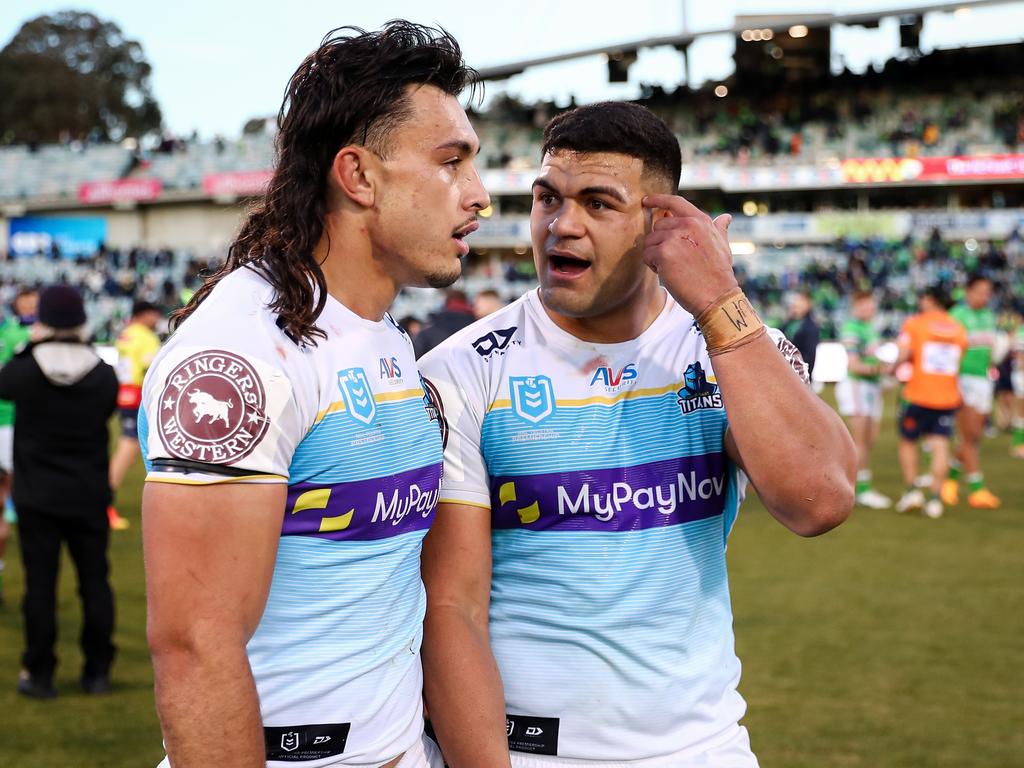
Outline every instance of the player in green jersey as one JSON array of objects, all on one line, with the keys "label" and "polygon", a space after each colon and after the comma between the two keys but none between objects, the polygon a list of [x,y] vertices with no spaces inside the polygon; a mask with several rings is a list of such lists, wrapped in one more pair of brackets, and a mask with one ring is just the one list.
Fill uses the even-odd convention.
[{"label": "player in green jersey", "polygon": [[877,304],[871,291],[857,291],[851,299],[852,317],[842,324],[840,337],[848,356],[847,378],[836,384],[836,395],[839,413],[847,419],[857,449],[858,467],[856,486],[856,500],[859,505],[875,509],[888,509],[892,503],[891,499],[871,487],[872,476],[870,458],[871,450],[878,437],[882,417],[881,362],[874,356],[880,342],[880,336],[873,322],[877,309]]},{"label": "player in green jersey", "polygon": [[956,504],[959,498],[959,480],[962,473],[969,487],[968,504],[976,509],[994,509],[1000,507],[1000,500],[985,487],[979,456],[979,446],[984,433],[986,419],[992,409],[994,385],[988,374],[992,361],[992,351],[997,329],[995,315],[988,306],[992,296],[992,281],[976,273],[968,279],[963,302],[952,309],[949,314],[966,329],[968,336],[968,347],[961,360],[959,383],[963,404],[957,415],[958,443],[955,462],[951,463],[949,475],[942,488],[942,501],[948,505]]},{"label": "player in green jersey", "polygon": [[[16,295],[11,305],[12,315],[0,325],[0,367],[4,366],[29,339],[31,325],[35,322],[38,305],[38,293],[35,289],[23,288]],[[12,454],[13,440],[14,407],[12,403],[0,400],[0,603],[3,603],[3,577],[5,552],[10,530],[9,522],[4,512],[4,504],[10,489],[10,483],[13,466]]]}]

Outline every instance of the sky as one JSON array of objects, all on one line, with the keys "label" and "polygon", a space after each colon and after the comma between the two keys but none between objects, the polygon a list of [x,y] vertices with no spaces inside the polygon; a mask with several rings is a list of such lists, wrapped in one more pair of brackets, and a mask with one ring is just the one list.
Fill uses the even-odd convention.
[{"label": "sky", "polygon": [[[128,38],[139,41],[153,69],[151,87],[162,109],[167,130],[182,136],[197,130],[202,137],[237,136],[248,119],[277,113],[289,75],[330,29],[350,23],[371,30],[396,17],[445,27],[459,40],[470,65],[483,67],[671,33],[729,28],[737,15],[770,13],[847,13],[936,3],[911,0],[643,0],[517,0],[485,3],[448,0],[379,0],[370,3],[345,0],[293,0],[273,3],[262,0],[173,0],[159,4],[134,0],[81,0],[75,5],[35,0],[0,0],[0,46],[5,45],[27,19],[71,6],[117,23]],[[506,91],[526,101],[553,100],[563,105],[574,95],[579,102],[636,97],[641,82],[675,86],[685,78],[682,57],[671,48],[642,51],[625,84],[608,84],[604,59],[595,56],[533,69],[502,83],[487,85],[487,99]],[[921,49],[1024,40],[1024,2],[971,10],[969,14],[933,14],[926,17]],[[898,24],[892,18],[878,29],[840,28],[833,32],[833,48],[855,72],[885,60],[897,52]],[[692,45],[690,67],[692,84],[723,79],[732,71],[733,42],[731,36],[710,36]]]}]

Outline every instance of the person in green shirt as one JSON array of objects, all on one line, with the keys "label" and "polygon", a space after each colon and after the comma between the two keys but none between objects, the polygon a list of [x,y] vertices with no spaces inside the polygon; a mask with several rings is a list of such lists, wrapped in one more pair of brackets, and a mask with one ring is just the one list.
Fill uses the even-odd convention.
[{"label": "person in green shirt", "polygon": [[847,419],[857,449],[858,469],[855,491],[857,504],[874,509],[888,509],[893,502],[890,498],[872,488],[871,450],[879,435],[883,404],[881,385],[881,362],[874,356],[880,342],[880,335],[873,322],[877,311],[877,304],[871,291],[858,291],[853,294],[851,301],[852,317],[844,322],[840,331],[840,337],[848,356],[847,377],[836,384],[836,397],[840,414]]},{"label": "person in green shirt", "polygon": [[951,317],[964,327],[968,336],[968,347],[962,358],[958,381],[963,403],[957,414],[958,445],[956,451],[956,461],[951,463],[948,477],[942,487],[942,501],[947,505],[955,505],[959,499],[959,479],[963,473],[969,488],[967,500],[970,507],[978,509],[996,509],[1002,503],[985,485],[980,463],[979,446],[984,433],[986,418],[992,411],[994,384],[989,375],[997,328],[995,315],[989,307],[993,288],[991,280],[979,274],[969,276],[964,293],[964,300],[950,311]]},{"label": "person in green shirt", "polygon": [[[16,295],[11,305],[12,313],[0,326],[0,367],[6,365],[20,348],[29,341],[30,329],[36,318],[38,306],[38,292],[32,288],[22,288]],[[3,603],[3,577],[6,547],[10,532],[10,523],[4,511],[5,502],[10,491],[11,475],[13,468],[13,437],[14,407],[12,403],[0,400],[0,603]]]}]

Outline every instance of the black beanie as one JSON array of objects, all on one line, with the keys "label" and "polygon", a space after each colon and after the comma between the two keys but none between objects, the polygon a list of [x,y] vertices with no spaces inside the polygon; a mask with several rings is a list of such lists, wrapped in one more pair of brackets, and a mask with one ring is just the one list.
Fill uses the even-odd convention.
[{"label": "black beanie", "polygon": [[87,320],[81,296],[77,289],[71,286],[62,284],[50,285],[42,290],[39,299],[38,317],[42,324],[61,330],[76,328],[85,324]]}]

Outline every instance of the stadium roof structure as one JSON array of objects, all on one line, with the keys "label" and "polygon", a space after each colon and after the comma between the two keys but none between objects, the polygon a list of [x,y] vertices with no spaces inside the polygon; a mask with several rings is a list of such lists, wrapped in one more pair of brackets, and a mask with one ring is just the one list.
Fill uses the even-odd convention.
[{"label": "stadium roof structure", "polygon": [[[546,56],[478,69],[482,80],[503,80],[521,73],[526,69],[594,55],[604,54],[610,57],[620,57],[634,55],[639,49],[669,46],[684,49],[700,37],[721,34],[739,35],[750,26],[751,18],[740,16],[742,20],[730,27],[696,32],[652,37]],[[856,26],[861,25],[875,25],[880,19],[898,16],[921,15],[937,12],[953,12],[959,9],[1008,4],[1014,0],[974,0],[970,2],[940,3],[921,6],[906,6],[840,15],[822,14],[757,14],[757,26],[777,32],[788,30],[792,25],[799,23],[809,28],[830,27],[834,25]]]}]

